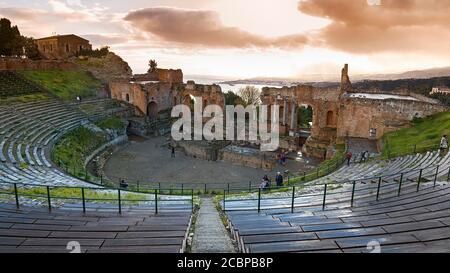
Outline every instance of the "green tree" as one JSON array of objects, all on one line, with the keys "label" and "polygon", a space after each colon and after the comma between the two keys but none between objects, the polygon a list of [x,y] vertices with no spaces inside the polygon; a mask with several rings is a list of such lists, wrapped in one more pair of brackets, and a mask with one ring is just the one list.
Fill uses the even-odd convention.
[{"label": "green tree", "polygon": [[23,54],[23,40],[21,35],[17,26],[12,26],[11,21],[5,18],[0,18],[0,55],[8,56],[21,55]]},{"label": "green tree", "polygon": [[224,94],[225,98],[225,104],[228,105],[232,105],[237,106],[235,105],[243,104],[243,102],[241,98],[235,93],[232,91],[228,91],[228,92]]},{"label": "green tree", "polygon": [[23,42],[22,40],[24,51],[25,49],[25,55],[30,59],[38,59],[41,57],[39,52],[38,47],[33,38],[29,37],[23,37]]},{"label": "green tree", "polygon": [[148,73],[153,73],[157,71],[157,67],[158,65],[156,61],[154,60],[150,60],[149,62],[149,66]]}]

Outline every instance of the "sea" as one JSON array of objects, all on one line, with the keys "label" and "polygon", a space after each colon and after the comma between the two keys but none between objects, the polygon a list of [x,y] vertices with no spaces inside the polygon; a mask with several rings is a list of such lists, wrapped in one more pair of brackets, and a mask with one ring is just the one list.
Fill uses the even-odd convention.
[{"label": "sea", "polygon": [[260,90],[264,87],[271,87],[280,88],[283,86],[281,85],[257,84],[227,84],[221,83],[227,80],[222,79],[204,78],[198,77],[186,76],[184,81],[186,82],[192,79],[195,83],[200,84],[209,85],[216,84],[220,86],[222,90],[223,93],[228,93],[226,92],[231,91],[237,94],[239,90],[246,87],[247,86],[253,86],[259,89]]}]

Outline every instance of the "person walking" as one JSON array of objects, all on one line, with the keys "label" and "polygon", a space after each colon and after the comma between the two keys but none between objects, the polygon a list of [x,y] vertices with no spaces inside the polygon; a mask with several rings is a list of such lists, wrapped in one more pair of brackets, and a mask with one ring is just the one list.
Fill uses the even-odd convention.
[{"label": "person walking", "polygon": [[283,175],[282,177],[281,172],[277,172],[276,179],[275,177],[277,187],[282,187],[283,185]]},{"label": "person walking", "polygon": [[347,165],[350,166],[350,162],[353,156],[353,154],[349,151],[346,153]]},{"label": "person walking", "polygon": [[440,154],[441,156],[445,156],[447,154],[448,150],[448,140],[447,135],[445,135],[441,138],[440,147]]}]

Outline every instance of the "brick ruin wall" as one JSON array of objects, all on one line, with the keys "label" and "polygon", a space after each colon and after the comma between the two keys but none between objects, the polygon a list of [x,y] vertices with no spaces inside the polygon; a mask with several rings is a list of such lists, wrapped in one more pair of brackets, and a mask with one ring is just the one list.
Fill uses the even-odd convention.
[{"label": "brick ruin wall", "polygon": [[35,60],[15,58],[0,58],[0,70],[73,70],[77,68],[75,64],[66,61],[46,60]]},{"label": "brick ruin wall", "polygon": [[342,143],[347,136],[358,138],[370,138],[369,131],[376,128],[376,136],[373,138],[379,140],[386,133],[407,127],[414,118],[420,118],[429,116],[444,111],[448,111],[448,108],[442,105],[420,101],[388,99],[390,100],[378,100],[358,98],[351,98],[342,100],[339,112],[338,128],[337,133],[338,142]]}]

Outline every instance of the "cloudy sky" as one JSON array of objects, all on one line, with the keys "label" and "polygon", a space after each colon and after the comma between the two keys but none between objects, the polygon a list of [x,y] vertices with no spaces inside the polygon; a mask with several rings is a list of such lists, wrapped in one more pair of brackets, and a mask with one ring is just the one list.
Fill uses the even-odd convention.
[{"label": "cloudy sky", "polygon": [[311,74],[337,74],[345,62],[350,64],[351,73],[387,73],[444,66],[450,66],[450,0],[125,0],[0,0],[0,17],[8,17],[18,26],[23,34],[37,38],[57,34],[73,33],[89,39],[94,46],[108,45],[128,62],[136,73],[143,72],[147,67],[148,58],[156,59],[160,67],[173,68],[182,68],[186,75],[214,75],[236,78],[261,77],[300,77]]}]

